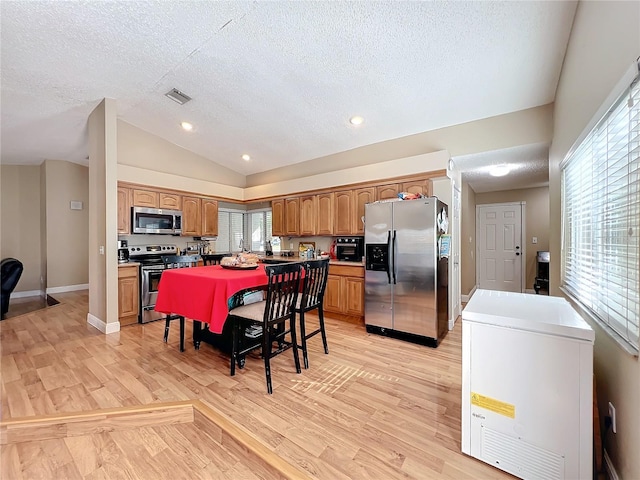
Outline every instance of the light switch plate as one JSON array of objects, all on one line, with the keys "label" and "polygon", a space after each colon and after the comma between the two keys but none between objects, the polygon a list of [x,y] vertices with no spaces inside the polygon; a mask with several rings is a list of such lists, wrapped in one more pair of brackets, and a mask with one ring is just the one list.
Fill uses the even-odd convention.
[{"label": "light switch plate", "polygon": [[537,244],[538,242],[538,241],[537,237],[533,236],[535,237],[532,237],[532,242],[533,244]]}]

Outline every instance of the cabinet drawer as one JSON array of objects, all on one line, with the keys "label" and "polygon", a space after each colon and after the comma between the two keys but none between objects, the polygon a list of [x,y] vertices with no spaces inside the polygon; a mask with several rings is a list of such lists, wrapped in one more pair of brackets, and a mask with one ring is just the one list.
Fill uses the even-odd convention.
[{"label": "cabinet drawer", "polygon": [[136,265],[132,266],[122,266],[118,267],[118,278],[122,278],[137,277],[138,275],[138,267],[139,266]]},{"label": "cabinet drawer", "polygon": [[346,276],[362,278],[364,277],[364,267],[357,265],[349,266],[351,265],[340,265],[330,264],[329,269],[329,274],[332,275]]}]

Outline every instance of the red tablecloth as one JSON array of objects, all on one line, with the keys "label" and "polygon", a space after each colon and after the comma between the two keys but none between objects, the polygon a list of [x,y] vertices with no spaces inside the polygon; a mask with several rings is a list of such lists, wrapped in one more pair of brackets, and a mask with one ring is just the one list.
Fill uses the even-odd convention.
[{"label": "red tablecloth", "polygon": [[223,269],[220,265],[190,268],[168,269],[163,272],[159,285],[155,310],[167,314],[174,313],[195,320],[208,323],[210,331],[214,333],[221,333],[228,313],[228,299],[236,293],[242,290],[267,284],[268,280],[263,265],[259,264],[256,270],[235,270]]}]

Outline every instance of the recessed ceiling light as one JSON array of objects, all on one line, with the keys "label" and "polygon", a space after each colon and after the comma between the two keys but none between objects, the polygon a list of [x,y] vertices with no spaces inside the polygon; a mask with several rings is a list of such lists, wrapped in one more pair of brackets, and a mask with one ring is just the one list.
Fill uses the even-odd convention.
[{"label": "recessed ceiling light", "polygon": [[251,159],[250,155],[247,154],[243,154],[241,158],[246,161],[252,160]]},{"label": "recessed ceiling light", "polygon": [[193,126],[191,123],[184,121],[181,123],[182,128],[187,131],[191,131],[193,130]]},{"label": "recessed ceiling light", "polygon": [[359,116],[354,116],[350,118],[349,121],[352,125],[360,125],[363,123],[364,119],[363,117]]},{"label": "recessed ceiling light", "polygon": [[510,168],[506,165],[499,165],[491,168],[489,172],[491,176],[499,177],[507,175],[510,171]]}]

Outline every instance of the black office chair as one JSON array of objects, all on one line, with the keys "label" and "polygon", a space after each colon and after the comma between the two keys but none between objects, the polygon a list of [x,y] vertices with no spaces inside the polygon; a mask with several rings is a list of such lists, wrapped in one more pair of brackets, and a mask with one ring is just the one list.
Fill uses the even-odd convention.
[{"label": "black office chair", "polygon": [[[265,267],[265,271],[268,277],[268,281],[265,300],[247,305],[239,306],[230,312],[227,321],[232,321],[232,349],[230,363],[230,374],[235,376],[235,367],[237,362],[241,369],[244,365],[245,355],[254,349],[261,348],[264,361],[267,387],[268,394],[272,394],[272,387],[270,365],[270,359],[292,347],[297,374],[301,372],[297,349],[294,307],[297,301],[303,266],[298,263],[286,264],[274,265]],[[273,342],[278,343],[278,348],[272,352]],[[285,340],[286,334],[290,334],[290,341]],[[289,328],[285,327],[288,320]]]},{"label": "black office chair", "polygon": [[[163,255],[162,259],[165,269],[184,268],[195,267],[200,259],[200,255]],[[184,353],[184,343],[185,321],[185,317],[178,315],[168,314],[165,319],[166,322],[163,340],[167,344],[171,320],[180,320],[180,351]]]},{"label": "black office chair", "polygon": [[[320,333],[322,338],[325,354],[329,353],[327,342],[324,320],[323,309],[323,301],[328,277],[329,259],[307,261],[304,265],[305,277],[304,275],[302,295],[299,295],[294,311],[299,315],[301,348],[303,353],[304,367],[308,369],[307,340]],[[319,328],[306,334],[305,313],[316,309],[318,310],[319,324]]]},{"label": "black office chair", "polygon": [[0,319],[4,319],[9,307],[10,296],[17,285],[23,271],[23,264],[18,260],[14,258],[5,258],[0,263],[0,283],[1,281],[0,298],[1,310]]}]

